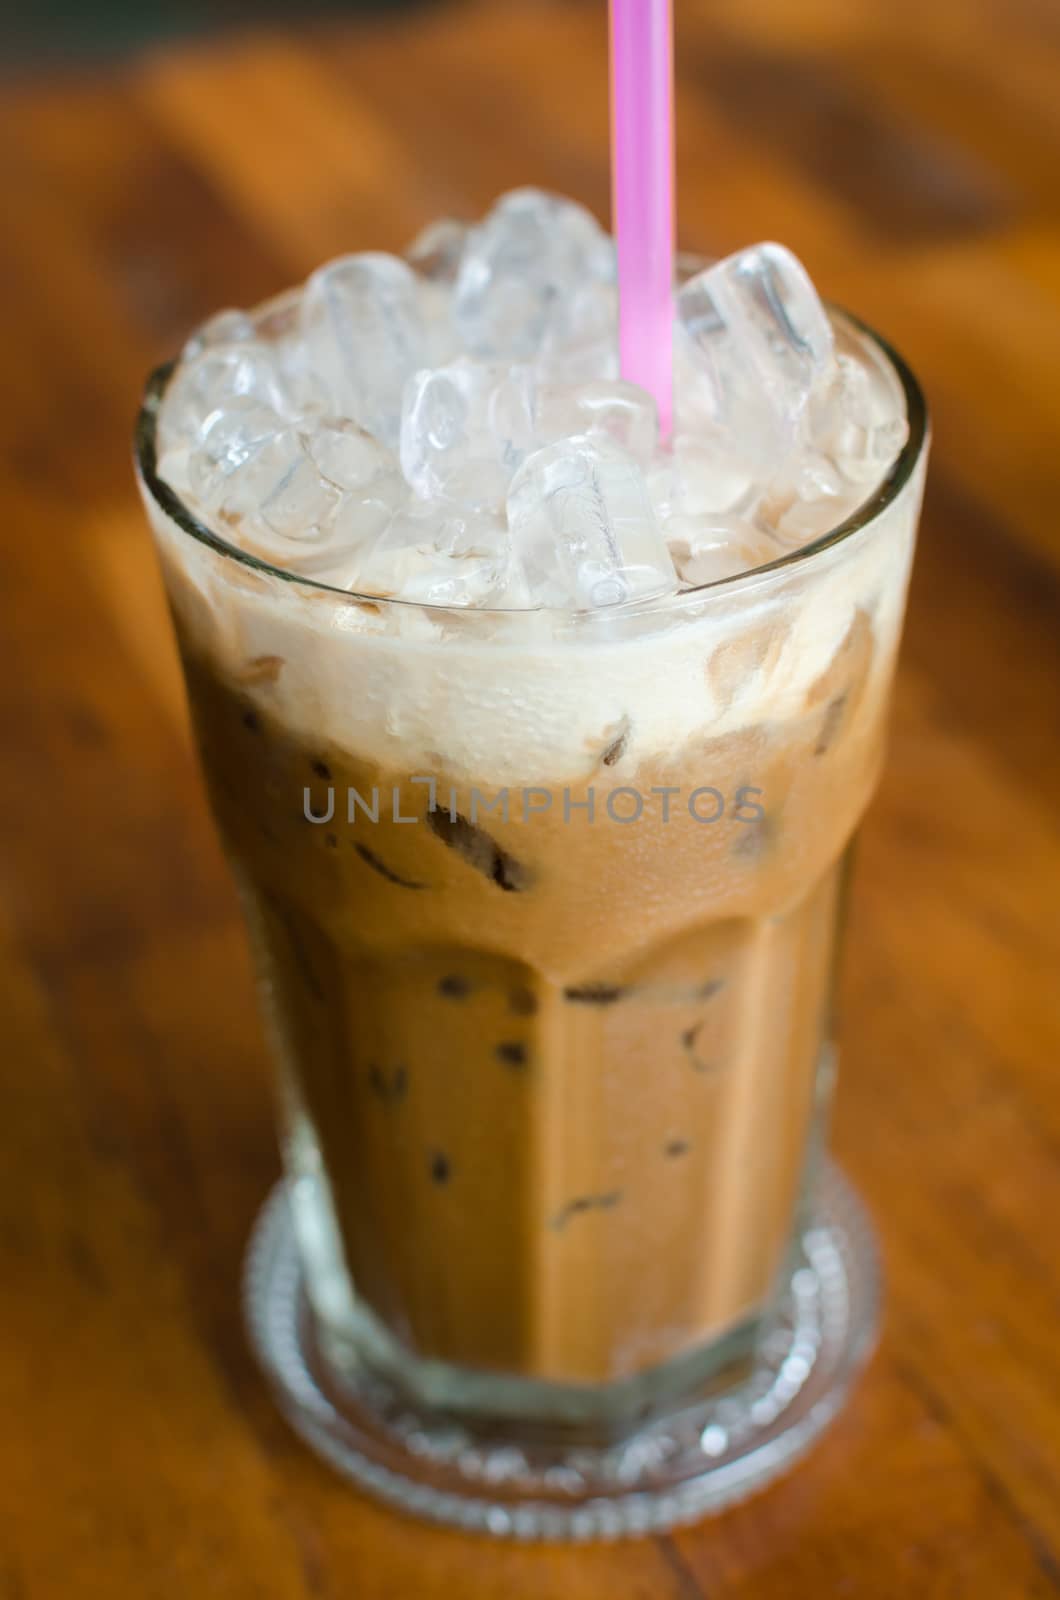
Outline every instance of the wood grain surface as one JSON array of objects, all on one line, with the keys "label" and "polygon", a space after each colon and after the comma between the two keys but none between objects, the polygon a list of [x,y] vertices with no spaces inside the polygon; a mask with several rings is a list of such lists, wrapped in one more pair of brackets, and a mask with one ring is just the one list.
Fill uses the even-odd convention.
[{"label": "wood grain surface", "polygon": [[863,837],[843,995],[845,1053],[834,1142],[879,1220],[890,1275],[883,1347],[843,1418],[795,1475],[724,1518],[654,1540],[573,1550],[501,1547],[410,1523],[359,1498],[306,1453],[280,1421],[248,1356],[236,1303],[240,1254],[255,1210],[277,1170],[265,1066],[238,912],[206,812],[154,560],[133,491],[128,440],[143,374],[213,307],[254,302],[348,248],[399,247],[432,214],[479,212],[499,189],[536,181],[608,212],[603,3],[427,6],[400,21],[228,36],[87,73],[6,84],[0,105],[5,247],[0,252],[2,573],[0,577],[0,1042],[0,1285],[0,1595],[5,1600],[304,1600],[521,1600],[1045,1596],[1060,1593],[1060,694],[1060,21],[1046,0],[677,0],[681,242],[711,254],[777,236],[803,256],[823,290],[881,326],[918,368],[936,412],[936,451],[894,714],[892,759]]}]

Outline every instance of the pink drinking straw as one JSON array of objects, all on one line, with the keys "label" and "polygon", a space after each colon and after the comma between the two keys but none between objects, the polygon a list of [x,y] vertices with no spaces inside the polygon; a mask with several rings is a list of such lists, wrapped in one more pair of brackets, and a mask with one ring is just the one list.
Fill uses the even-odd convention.
[{"label": "pink drinking straw", "polygon": [[673,40],[671,0],[610,0],[611,38],[611,131],[613,228],[617,241],[620,306],[620,363],[622,378],[646,389],[657,401],[662,435],[668,437],[672,420],[672,298],[674,259],[673,110]]}]

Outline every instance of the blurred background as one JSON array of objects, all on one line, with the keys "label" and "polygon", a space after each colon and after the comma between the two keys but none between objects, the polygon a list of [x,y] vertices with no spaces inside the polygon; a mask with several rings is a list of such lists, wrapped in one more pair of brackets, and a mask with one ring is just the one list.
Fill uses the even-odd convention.
[{"label": "blurred background", "polygon": [[204,806],[156,567],[132,484],[129,438],[144,375],[215,308],[255,303],[350,249],[399,249],[434,215],[477,216],[502,189],[538,183],[608,214],[605,0],[77,2],[6,8],[0,26],[0,153],[5,241],[0,257],[0,636],[7,670],[0,674],[0,1165],[0,1415],[0,1596],[136,1596],[582,1597],[1048,1595],[1060,1590],[1060,1253],[1050,1219],[1060,1215],[1060,918],[1060,606],[1060,11],[1039,0],[676,0],[679,230],[682,246],[715,255],[773,236],[799,253],[823,293],[864,315],[900,347],[922,379],[935,415],[934,456],[884,782],[864,832],[843,993],[845,1054],[835,1145],[880,1221],[890,1278],[884,1346],[845,1420],[794,1479],[710,1527],[614,1551],[496,1551],[402,1523],[352,1496],[298,1447],[274,1413],[245,1351],[236,1287],[243,1241],[277,1167],[265,1069],[239,913]]},{"label": "blurred background", "polygon": [[131,0],[113,0],[87,7],[74,0],[48,0],[17,16],[5,15],[0,33],[5,47],[5,61],[22,66],[46,63],[107,60],[153,44],[242,27],[289,21],[294,17],[301,23],[312,17],[346,19],[397,12],[443,0],[313,0],[311,5],[295,7],[287,0],[173,0],[147,5]]}]

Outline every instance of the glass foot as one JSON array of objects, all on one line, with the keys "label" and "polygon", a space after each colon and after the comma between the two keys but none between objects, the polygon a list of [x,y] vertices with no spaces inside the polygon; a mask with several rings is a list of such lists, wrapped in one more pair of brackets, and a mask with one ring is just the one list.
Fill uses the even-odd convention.
[{"label": "glass foot", "polygon": [[819,1177],[814,1216],[803,1234],[779,1303],[779,1313],[759,1344],[752,1370],[734,1388],[652,1420],[617,1444],[589,1449],[518,1439],[513,1432],[484,1441],[453,1420],[414,1414],[375,1374],[330,1371],[313,1333],[284,1187],[277,1186],[259,1215],[247,1252],[244,1282],[245,1315],[253,1348],[286,1417],[304,1440],[349,1479],[396,1507],[443,1524],[520,1540],[608,1538],[662,1530],[721,1509],[763,1487],[804,1453],[840,1409],[855,1376],[871,1352],[877,1326],[880,1280],[874,1233],[860,1201],[834,1166],[826,1166]]}]

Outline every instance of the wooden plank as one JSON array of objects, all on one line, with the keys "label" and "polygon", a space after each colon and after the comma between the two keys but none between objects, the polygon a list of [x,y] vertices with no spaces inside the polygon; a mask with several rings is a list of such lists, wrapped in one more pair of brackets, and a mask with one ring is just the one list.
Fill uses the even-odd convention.
[{"label": "wooden plank", "polygon": [[73,1592],[88,1596],[150,1592],[159,1596],[195,1594],[282,1600],[312,1594],[297,1533],[278,1504],[269,1460],[250,1430],[202,1334],[182,1273],[128,1169],[128,1125],[121,1114],[107,1115],[39,984],[6,937],[0,947],[0,993],[8,1060],[18,1065],[5,1079],[5,1183],[0,1194],[0,1233],[4,1241],[5,1309],[0,1336],[5,1447],[0,1465],[4,1582],[8,1594],[33,1597]]}]

